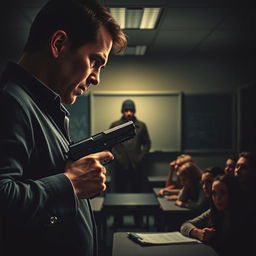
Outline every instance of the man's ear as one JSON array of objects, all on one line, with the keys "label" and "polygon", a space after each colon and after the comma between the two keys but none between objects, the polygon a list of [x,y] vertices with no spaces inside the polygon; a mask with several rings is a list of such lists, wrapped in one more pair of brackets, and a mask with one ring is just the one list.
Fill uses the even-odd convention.
[{"label": "man's ear", "polygon": [[66,46],[67,45],[68,37],[66,32],[62,30],[57,30],[59,31],[55,31],[51,38],[50,45],[50,49],[51,53],[54,58],[58,58]]}]

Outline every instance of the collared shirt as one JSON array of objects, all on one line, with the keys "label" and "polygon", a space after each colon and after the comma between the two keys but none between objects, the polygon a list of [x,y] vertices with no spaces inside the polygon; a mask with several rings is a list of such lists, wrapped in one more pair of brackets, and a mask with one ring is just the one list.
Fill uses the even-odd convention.
[{"label": "collared shirt", "polygon": [[20,255],[35,255],[34,247],[40,248],[36,255],[79,255],[93,255],[93,226],[91,212],[87,200],[80,200],[80,207],[77,209],[76,200],[71,182],[63,173],[68,158],[67,154],[68,150],[69,139],[64,120],[69,114],[60,101],[60,96],[17,64],[10,63],[0,78],[0,118],[1,122],[0,129],[0,197],[1,213],[3,220],[3,235],[4,243],[8,249],[8,255],[12,255],[11,250],[14,242],[19,248]]}]

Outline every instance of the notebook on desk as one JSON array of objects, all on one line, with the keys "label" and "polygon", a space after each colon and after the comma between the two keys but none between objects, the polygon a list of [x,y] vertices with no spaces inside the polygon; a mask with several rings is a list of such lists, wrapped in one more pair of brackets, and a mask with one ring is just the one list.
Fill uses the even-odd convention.
[{"label": "notebook on desk", "polygon": [[142,233],[128,232],[128,237],[135,242],[141,245],[161,245],[172,244],[201,243],[199,240],[193,238],[187,237],[183,235],[179,232],[174,232],[154,233]]}]

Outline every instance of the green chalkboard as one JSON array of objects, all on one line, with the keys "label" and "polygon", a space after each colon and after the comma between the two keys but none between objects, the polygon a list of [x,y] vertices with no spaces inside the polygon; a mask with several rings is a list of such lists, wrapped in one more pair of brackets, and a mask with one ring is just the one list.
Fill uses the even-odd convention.
[{"label": "green chalkboard", "polygon": [[76,142],[85,138],[89,137],[90,132],[89,129],[89,97],[87,96],[81,96],[79,97],[78,97],[75,103],[71,105],[65,105],[70,114],[70,119],[69,126],[70,136],[72,141]]},{"label": "green chalkboard", "polygon": [[198,95],[184,95],[183,99],[182,122],[182,147],[184,151],[225,151],[229,152],[232,151],[234,135],[233,98],[233,94],[202,94]]}]

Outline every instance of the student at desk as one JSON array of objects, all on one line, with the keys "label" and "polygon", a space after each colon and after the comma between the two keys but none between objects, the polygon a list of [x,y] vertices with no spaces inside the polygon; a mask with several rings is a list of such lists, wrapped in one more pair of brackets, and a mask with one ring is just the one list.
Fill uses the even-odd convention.
[{"label": "student at desk", "polygon": [[179,169],[177,174],[181,183],[182,187],[178,195],[172,195],[166,198],[169,200],[176,200],[175,204],[178,206],[183,207],[189,208],[197,213],[201,213],[207,209],[207,207],[205,207],[205,195],[202,189],[201,182],[200,184],[202,172],[198,166],[195,163],[191,162],[187,162],[182,165]]},{"label": "student at desk", "polygon": [[[170,167],[168,175],[166,182],[165,187],[161,189],[158,193],[158,196],[163,196],[167,194],[172,195],[170,194],[176,195],[179,193],[182,187],[182,186],[178,178],[177,174],[179,167],[183,164],[187,162],[192,162],[192,157],[189,155],[185,154],[181,154],[174,160],[170,162]],[[173,180],[173,179],[176,174],[177,179],[176,184]]]},{"label": "student at desk", "polygon": [[223,169],[219,167],[215,166],[207,168],[203,171],[201,178],[201,183],[202,189],[205,195],[205,199],[203,203],[204,205],[205,210],[207,210],[210,206],[211,189],[214,178],[218,176],[219,175],[224,175],[225,173]]},{"label": "student at desk", "polygon": [[231,155],[227,156],[225,163],[224,169],[225,173],[230,175],[234,175],[234,170],[236,165],[237,159],[238,161],[238,156],[235,154],[229,154]]},{"label": "student at desk", "polygon": [[242,253],[247,246],[247,228],[244,224],[243,213],[241,202],[241,192],[238,181],[235,177],[228,175],[222,175],[215,178],[212,185],[211,200],[211,208],[194,219],[189,220],[182,224],[180,230],[183,235],[196,238],[203,242],[212,245],[219,255],[238,255],[238,252]]},{"label": "student at desk", "polygon": [[[242,200],[244,212],[243,211],[245,222],[246,220],[245,226],[251,227],[250,228],[247,233],[248,235],[252,239],[251,243],[255,245],[256,243],[256,236],[255,232],[256,226],[256,185],[255,187],[256,181],[256,153],[250,152],[240,152],[238,160],[234,172],[234,176],[238,179],[241,189],[242,196]],[[256,245],[255,248],[256,251]]]}]

